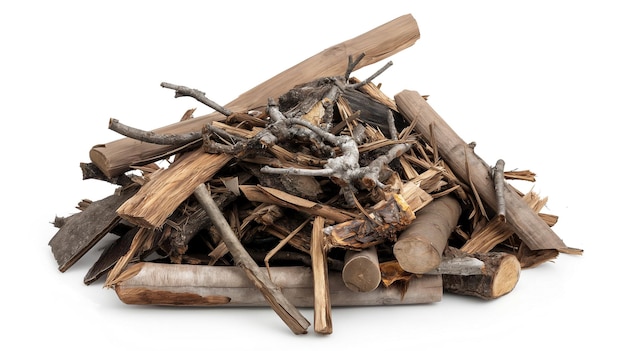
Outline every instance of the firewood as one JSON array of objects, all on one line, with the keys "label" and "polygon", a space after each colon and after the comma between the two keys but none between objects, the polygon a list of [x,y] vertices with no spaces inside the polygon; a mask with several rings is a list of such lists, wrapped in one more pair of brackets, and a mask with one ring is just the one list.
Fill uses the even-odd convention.
[{"label": "firewood", "polygon": [[[353,70],[375,63],[411,46],[419,39],[420,35],[416,20],[408,13],[358,36],[330,47],[273,77],[242,94],[237,98],[224,106],[231,111],[247,111],[256,109],[266,104],[268,97],[276,98],[292,87],[323,77],[341,75],[345,72],[345,61],[348,56],[368,53]],[[157,159],[161,159],[178,152],[173,146],[144,143],[132,138],[124,138],[96,145],[90,150],[90,157],[93,163],[97,165],[108,178],[124,173],[133,165],[139,165]],[[225,120],[225,116],[217,112],[158,128],[153,131],[158,134],[183,134],[198,131],[208,122]]]},{"label": "firewood", "polygon": [[478,253],[469,255],[455,249],[450,255],[458,257],[469,256],[480,259],[485,265],[481,274],[473,275],[453,275],[443,274],[442,276],[444,287],[444,291],[451,293],[462,295],[472,296],[487,300],[495,299],[510,293],[515,287],[519,280],[521,269],[520,263],[514,255],[508,253],[495,251],[484,253]]},{"label": "firewood", "polygon": [[368,292],[372,291],[378,287],[381,281],[381,274],[379,264],[379,260],[376,248],[373,246],[360,251],[346,250],[344,262],[344,266],[342,270],[342,279],[347,288],[356,292]]},{"label": "firewood", "polygon": [[461,207],[457,198],[452,195],[446,195],[435,200],[416,213],[415,218],[408,227],[401,232],[393,248],[394,255],[403,269],[408,272],[422,274],[431,271],[440,265],[444,249],[448,246],[448,239],[459,221]]},{"label": "firewood", "polygon": [[[268,303],[262,294],[239,267],[229,266],[214,266],[142,262],[131,266],[125,273],[123,279],[115,285],[115,292],[122,302],[132,305],[212,306],[225,307],[267,307]],[[435,275],[411,278],[406,285],[406,290],[399,286],[379,287],[371,292],[355,292],[347,288],[342,280],[340,272],[329,271],[329,282],[331,306],[351,306],[409,305],[434,303],[441,301],[443,294],[441,275]],[[270,268],[272,280],[281,290],[287,299],[299,308],[312,308],[315,304],[313,293],[313,274],[310,267],[296,266]]]},{"label": "firewood", "polygon": [[204,184],[199,184],[194,191],[194,194],[205,210],[213,223],[218,230],[223,241],[226,245],[233,256],[237,265],[245,272],[248,277],[261,292],[269,304],[276,312],[279,316],[295,334],[305,334],[310,323],[306,319],[281,292],[279,287],[274,284],[258,266],[250,256],[230,228],[230,227],[219,208],[212,198],[210,193]]},{"label": "firewood", "polygon": [[327,243],[323,232],[324,222],[324,217],[318,216],[314,218],[311,239],[311,253],[313,280],[314,280],[313,289],[315,303],[314,304],[314,329],[316,333],[323,334],[331,334],[333,329],[332,324],[331,307],[330,290],[327,261],[327,253],[330,247]]},{"label": "firewood", "polygon": [[[394,96],[401,113],[410,120],[415,122],[415,130],[425,136],[431,136],[437,140],[437,149],[455,175],[466,183],[474,186],[481,200],[494,212],[497,208],[497,199],[495,193],[493,181],[490,175],[490,168],[455,132],[416,91],[406,90]],[[565,253],[578,254],[582,252],[578,249],[568,247],[554,231],[535,213],[528,206],[508,185],[504,187],[504,199],[508,210],[506,214],[506,222],[512,226],[519,237],[533,250],[548,249],[555,249]]]}]

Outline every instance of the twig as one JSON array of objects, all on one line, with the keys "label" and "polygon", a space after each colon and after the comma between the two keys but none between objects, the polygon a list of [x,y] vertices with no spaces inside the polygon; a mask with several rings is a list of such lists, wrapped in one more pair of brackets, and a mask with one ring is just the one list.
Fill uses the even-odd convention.
[{"label": "twig", "polygon": [[194,191],[195,196],[207,213],[235,261],[236,265],[242,268],[247,276],[262,293],[267,301],[270,305],[295,334],[305,334],[310,323],[302,315],[285,297],[282,293],[279,287],[274,284],[260,268],[245,249],[230,227],[216,203],[212,198],[210,193],[205,184],[200,184]]},{"label": "twig", "polygon": [[161,87],[175,90],[175,98],[186,96],[191,97],[204,104],[212,108],[218,112],[226,116],[230,116],[233,112],[226,108],[207,98],[204,92],[194,89],[179,85],[177,85],[165,82],[161,82]]},{"label": "twig", "polygon": [[163,145],[180,145],[194,142],[202,138],[201,132],[191,132],[183,134],[158,134],[152,131],[147,131],[125,125],[118,120],[113,118],[111,118],[109,122],[109,129],[127,137],[137,140],[154,144]]},{"label": "twig", "polygon": [[386,70],[393,65],[393,61],[389,61],[387,64],[377,71],[372,75],[366,79],[360,82],[354,84],[350,84],[346,86],[346,88],[357,89],[369,83],[374,79],[384,72]]},{"label": "twig", "polygon": [[497,216],[504,220],[505,220],[506,216],[506,206],[504,196],[504,161],[500,158],[492,169],[492,175],[494,182],[497,204]]}]

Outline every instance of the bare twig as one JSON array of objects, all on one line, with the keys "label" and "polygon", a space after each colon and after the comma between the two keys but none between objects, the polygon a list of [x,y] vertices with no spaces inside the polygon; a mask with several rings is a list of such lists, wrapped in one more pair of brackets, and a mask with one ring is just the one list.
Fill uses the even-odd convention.
[{"label": "bare twig", "polygon": [[111,118],[109,122],[109,129],[130,138],[141,141],[161,145],[181,145],[197,141],[202,137],[201,132],[191,132],[183,134],[158,134],[151,131],[147,131],[125,125],[118,120],[113,118]]},{"label": "bare twig", "polygon": [[504,196],[504,161],[500,158],[492,169],[492,175],[494,182],[497,204],[497,215],[504,221],[506,217],[506,206]]},{"label": "bare twig", "polygon": [[191,97],[204,104],[212,108],[218,112],[226,116],[230,116],[233,112],[226,108],[207,98],[204,92],[199,90],[186,87],[165,82],[161,82],[161,87],[175,90],[175,98],[186,96]]}]

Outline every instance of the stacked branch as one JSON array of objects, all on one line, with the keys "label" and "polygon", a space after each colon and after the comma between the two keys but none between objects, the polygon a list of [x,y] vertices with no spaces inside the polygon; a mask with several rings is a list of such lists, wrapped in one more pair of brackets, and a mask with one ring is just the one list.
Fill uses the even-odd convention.
[{"label": "stacked branch", "polygon": [[506,181],[510,179],[534,180],[532,173],[506,172],[501,159],[492,168],[479,158],[416,92],[405,91],[389,99],[373,81],[391,67],[391,61],[362,81],[353,76],[355,70],[411,45],[420,36],[413,18],[404,16],[343,44],[352,51],[341,57],[329,58],[327,50],[269,80],[230,103],[222,106],[198,89],[165,82],[160,86],[174,91],[176,98],[187,97],[215,109],[215,114],[193,118],[193,109],[185,112],[180,122],[149,132],[112,118],[108,127],[126,138],[92,148],[92,163],[81,165],[85,178],[96,179],[120,186],[110,198],[81,202],[78,214],[54,220],[59,230],[49,243],[62,272],[66,270],[109,233],[116,237],[85,276],[85,285],[104,277],[123,303],[196,306],[270,306],[295,334],[305,334],[310,323],[299,313],[298,306],[315,307],[314,332],[332,334],[331,306],[430,303],[440,301],[443,291],[491,300],[508,294],[516,285],[521,267],[533,267],[554,258],[558,253],[582,253],[565,245],[551,229],[557,217],[540,214],[545,201],[538,201],[535,193],[522,194]]}]

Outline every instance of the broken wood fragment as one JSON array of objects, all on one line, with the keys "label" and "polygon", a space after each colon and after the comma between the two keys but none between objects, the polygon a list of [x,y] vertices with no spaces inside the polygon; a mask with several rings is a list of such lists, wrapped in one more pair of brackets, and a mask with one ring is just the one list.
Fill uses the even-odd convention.
[{"label": "broken wood fragment", "polygon": [[324,221],[323,217],[318,216],[314,218],[311,236],[311,253],[313,280],[314,289],[313,290],[315,303],[314,306],[314,332],[321,334],[331,334],[333,329],[332,324],[330,290],[327,261],[327,252],[330,248],[326,241],[323,231]]},{"label": "broken wood fragment", "polygon": [[134,191],[127,191],[120,194],[114,194],[100,200],[94,201],[84,210],[65,219],[63,225],[56,233],[48,243],[58,264],[58,269],[63,273],[82,257],[114,227],[121,219],[116,212],[117,208],[134,194]]}]

